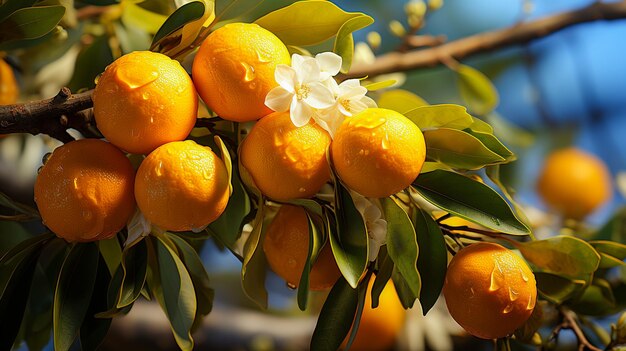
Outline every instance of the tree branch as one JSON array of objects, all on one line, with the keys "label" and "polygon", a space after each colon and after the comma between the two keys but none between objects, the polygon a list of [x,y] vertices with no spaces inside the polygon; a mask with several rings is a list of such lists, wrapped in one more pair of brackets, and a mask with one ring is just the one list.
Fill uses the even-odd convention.
[{"label": "tree branch", "polygon": [[379,55],[374,63],[353,65],[350,71],[342,78],[355,78],[369,76],[436,66],[442,63],[446,58],[452,58],[460,60],[473,55],[492,51],[508,46],[527,43],[531,41],[548,35],[573,25],[600,20],[613,20],[626,18],[626,1],[614,3],[595,2],[590,5],[580,9],[561,13],[549,16],[536,20],[517,24],[504,29],[482,33],[452,41],[436,47],[403,53],[395,52]]},{"label": "tree branch", "polygon": [[[523,44],[577,24],[601,20],[613,20],[626,18],[626,0],[616,3],[595,2],[584,8],[553,15],[533,21],[517,24],[509,28],[478,34],[446,43],[438,46],[406,52],[396,52],[380,55],[373,64],[353,66],[349,73],[338,77],[343,79],[384,74],[435,66],[452,60],[459,60],[477,54],[492,51],[512,45]],[[0,134],[17,133],[46,134],[65,142],[73,140],[66,130],[73,127],[83,133],[93,131],[93,122],[92,113],[78,113],[92,107],[91,95],[93,91],[72,95],[68,88],[63,88],[55,98],[15,105],[0,106]]]}]

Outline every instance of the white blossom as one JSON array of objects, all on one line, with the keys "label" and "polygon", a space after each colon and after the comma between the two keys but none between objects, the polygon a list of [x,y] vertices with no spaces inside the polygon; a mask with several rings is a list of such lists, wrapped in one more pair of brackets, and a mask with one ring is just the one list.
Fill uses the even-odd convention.
[{"label": "white blossom", "polygon": [[386,243],[387,229],[387,221],[382,216],[382,212],[375,202],[366,198],[352,190],[351,193],[355,206],[364,219],[365,224],[369,241],[369,250],[368,257],[369,261],[374,261],[377,257],[381,246]]},{"label": "white blossom", "polygon": [[124,247],[131,245],[142,238],[148,236],[152,231],[152,227],[151,222],[146,219],[140,210],[137,207],[133,216],[127,224],[128,234],[126,242],[124,243]]},{"label": "white blossom", "polygon": [[336,104],[320,112],[315,120],[333,136],[345,118],[358,113],[368,108],[376,107],[374,100],[366,96],[367,89],[360,85],[359,79],[350,79],[338,84],[334,79],[330,79],[326,84],[334,94]]}]

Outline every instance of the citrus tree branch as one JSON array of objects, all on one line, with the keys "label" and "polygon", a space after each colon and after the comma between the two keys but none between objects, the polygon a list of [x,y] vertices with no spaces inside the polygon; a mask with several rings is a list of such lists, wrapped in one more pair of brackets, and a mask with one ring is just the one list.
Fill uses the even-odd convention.
[{"label": "citrus tree branch", "polygon": [[[349,78],[377,75],[394,72],[406,71],[435,66],[454,59],[459,60],[477,54],[492,51],[509,46],[523,44],[577,24],[601,20],[613,20],[626,18],[626,0],[615,3],[595,2],[586,7],[545,17],[541,19],[517,24],[508,28],[474,35],[436,46],[412,51],[387,53],[379,56],[373,64],[355,64],[349,73],[339,77],[344,79]],[[80,112],[92,107],[91,95],[93,91],[72,95],[68,88],[63,88],[55,98],[14,105],[0,106],[0,134],[17,133],[46,134],[64,142],[74,140],[67,132],[67,128],[74,128],[84,133],[93,130],[93,113]]]},{"label": "citrus tree branch", "polygon": [[343,78],[357,78],[367,76],[374,76],[388,73],[406,71],[435,66],[450,58],[460,60],[476,54],[488,52],[514,45],[524,44],[536,39],[541,38],[573,25],[600,20],[613,20],[626,18],[626,0],[614,3],[595,2],[588,6],[575,10],[556,14],[532,21],[522,22],[504,29],[482,33],[449,42],[438,46],[407,52],[392,52],[378,56],[373,64],[355,64]]}]

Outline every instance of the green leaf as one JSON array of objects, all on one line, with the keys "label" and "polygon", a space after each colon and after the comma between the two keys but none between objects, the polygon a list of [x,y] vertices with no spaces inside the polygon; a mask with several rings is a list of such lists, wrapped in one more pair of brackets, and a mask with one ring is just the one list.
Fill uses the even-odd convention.
[{"label": "green leaf", "polygon": [[610,268],[618,266],[622,266],[626,265],[624,261],[626,258],[626,245],[621,243],[603,240],[598,240],[596,241],[590,241],[589,244],[591,244],[598,253],[602,256],[600,264],[600,268]]},{"label": "green leaf", "polygon": [[384,108],[396,111],[402,114],[406,113],[420,107],[430,105],[425,100],[413,93],[402,89],[396,89],[394,90],[386,91],[381,94],[378,100],[377,104],[379,108]]},{"label": "green leaf", "polygon": [[38,0],[9,0],[1,2],[3,5],[0,5],[0,22],[1,22],[14,12],[20,9],[32,6]]},{"label": "green leaf", "polygon": [[486,166],[505,162],[505,159],[485,146],[479,139],[463,131],[449,128],[441,128],[437,129],[424,131],[424,138],[426,143],[427,159],[438,161],[454,168],[471,170],[481,168]]},{"label": "green leaf", "polygon": [[6,277],[6,281],[0,286],[1,290],[0,303],[0,315],[3,321],[11,321],[8,323],[4,323],[0,331],[0,349],[5,350],[10,350],[19,331],[22,320],[23,319],[33,279],[39,256],[44,246],[45,241],[38,241],[31,246],[20,255],[14,255],[12,258],[16,259],[15,265],[10,265],[0,264],[0,277]]},{"label": "green leaf", "polygon": [[229,181],[229,189],[231,196],[233,191],[232,177],[233,173],[233,166],[231,158],[230,153],[226,145],[219,136],[215,135],[214,138],[215,143],[220,150],[221,154],[221,158],[226,168]]},{"label": "green leaf", "polygon": [[495,153],[502,157],[506,162],[510,162],[516,159],[515,155],[503,144],[500,141],[497,137],[492,134],[483,132],[474,131],[470,129],[465,131],[470,134],[479,140],[488,148]]},{"label": "green leaf", "polygon": [[106,240],[102,240],[98,241],[98,245],[102,256],[108,268],[111,275],[114,275],[117,269],[121,263],[122,257],[122,250],[117,236]]},{"label": "green leaf", "polygon": [[253,228],[244,246],[243,253],[243,259],[241,275],[242,284],[245,294],[262,308],[267,310],[267,291],[265,290],[266,262],[263,250],[259,248],[263,231],[263,222],[265,215],[264,197],[260,196],[257,205],[257,212],[254,220],[252,224]]},{"label": "green leaf", "polygon": [[6,45],[10,45],[12,41],[37,39],[45,35],[54,29],[62,18],[65,12],[65,7],[61,6],[41,6],[35,7],[25,8],[15,11],[0,23],[0,50],[4,50]]},{"label": "green leaf", "polygon": [[333,52],[342,57],[341,73],[347,73],[351,67],[354,51],[354,41],[352,33],[370,25],[375,21],[372,17],[365,15],[360,15],[350,19],[343,24],[337,33],[333,48]]},{"label": "green leaf", "polygon": [[357,308],[352,326],[344,350],[349,350],[357,336],[362,315],[365,303],[368,290],[368,285],[372,274],[368,274],[360,283],[357,289],[358,291],[358,297]]},{"label": "green leaf", "polygon": [[531,230],[518,220],[505,200],[496,192],[486,185],[456,173],[441,170],[437,170],[432,172],[421,174],[413,183],[415,190],[429,202],[441,209],[490,229],[513,235],[527,235]]},{"label": "green leaf", "polygon": [[[307,303],[309,290],[309,275],[313,265],[324,243],[322,234],[318,229],[318,227],[322,227],[323,223],[321,218],[314,219],[315,212],[312,214],[307,211],[309,242],[307,257],[298,287],[297,300],[300,310],[305,311],[307,307]],[[317,226],[315,222],[318,222]]]},{"label": "green leaf", "polygon": [[534,272],[535,278],[537,282],[537,288],[540,295],[545,299],[557,305],[563,303],[579,293],[586,285],[586,281],[582,280],[574,280],[562,277],[562,276],[554,274],[542,272]]},{"label": "green leaf", "polygon": [[99,255],[98,246],[94,243],[79,243],[72,246],[63,263],[59,275],[54,297],[53,327],[54,331],[54,348],[58,351],[69,350],[78,334],[89,306],[97,274]]},{"label": "green leaf", "polygon": [[[513,208],[517,217],[525,226],[529,228],[531,227],[530,222],[524,212],[522,207],[516,202],[509,190],[502,182],[500,179],[500,165],[495,165],[486,168],[486,174],[493,183],[498,186],[500,190],[508,201],[513,205]],[[528,233],[533,241],[535,239],[533,233]]]},{"label": "green leaf", "polygon": [[626,207],[622,207],[614,213],[613,217],[595,233],[594,232],[593,239],[596,240],[609,240],[615,242],[626,243]]},{"label": "green leaf", "polygon": [[404,278],[395,266],[392,275],[392,280],[394,284],[398,297],[402,305],[406,309],[412,308],[415,303],[415,300],[418,299],[419,295],[414,294],[408,284]]},{"label": "green leaf", "polygon": [[427,161],[423,163],[420,173],[426,173],[431,172],[436,170],[440,170],[451,171],[452,169],[443,163]]},{"label": "green leaf", "polygon": [[380,295],[387,284],[390,278],[391,279],[394,268],[394,263],[387,253],[387,246],[385,245],[380,248],[378,259],[378,271],[376,274],[374,282],[372,286],[371,294],[372,304],[372,308],[377,308],[379,304],[379,299]]},{"label": "green leaf", "polygon": [[479,118],[473,117],[473,123],[469,127],[472,131],[491,134],[494,134],[494,128],[488,123],[484,121]]},{"label": "green leaf", "polygon": [[604,279],[594,278],[592,284],[587,286],[580,297],[576,299],[576,301],[572,303],[572,309],[581,314],[593,316],[602,316],[616,312],[614,310],[616,302],[610,283]]},{"label": "green leaf", "polygon": [[474,121],[471,115],[468,114],[466,108],[460,105],[448,104],[443,104],[439,105],[426,105],[404,112],[404,115],[416,124],[420,129],[424,130],[436,128],[465,129],[471,126]]},{"label": "green leaf", "polygon": [[127,27],[135,27],[149,33],[156,33],[161,26],[166,20],[167,16],[159,12],[159,8],[153,9],[156,10],[145,8],[139,4],[144,1],[125,0],[124,3],[124,8],[122,12],[121,19],[122,23]]},{"label": "green leaf", "polygon": [[213,306],[214,291],[210,286],[210,282],[208,274],[198,254],[191,245],[181,238],[172,234],[168,234],[169,238],[173,241],[181,253],[183,261],[188,270],[193,283],[195,293],[197,301],[197,309],[194,324],[195,327],[203,319],[200,317],[208,315],[211,311]]},{"label": "green leaf", "polygon": [[[272,32],[287,45],[298,46],[305,46],[318,44],[338,34],[343,25],[353,18],[367,16],[361,13],[349,13],[344,11],[332,3],[324,1],[305,0],[296,2],[290,5],[274,11],[256,20],[255,23]],[[357,27],[363,23],[356,23],[350,26]]]},{"label": "green leaf", "polygon": [[381,202],[387,224],[387,247],[388,253],[393,261],[396,268],[403,277],[412,293],[416,296],[420,296],[421,284],[421,280],[420,275],[417,269],[417,264],[419,249],[417,243],[416,232],[407,214],[393,198],[383,198]]},{"label": "green leaf", "polygon": [[490,80],[481,72],[469,66],[460,64],[455,70],[457,74],[458,84],[462,98],[472,112],[478,115],[485,115],[491,112],[497,105],[499,100],[497,91]]},{"label": "green leaf", "polygon": [[108,309],[108,296],[107,292],[109,283],[111,279],[111,275],[102,256],[99,262],[92,297],[86,315],[80,330],[80,341],[82,350],[96,350],[104,339],[109,329],[112,320],[108,318],[98,318],[94,316],[99,312]]},{"label": "green leaf", "polygon": [[199,1],[193,1],[183,5],[174,11],[161,26],[154,36],[152,42],[151,47],[154,47],[159,41],[182,27],[186,24],[202,17],[205,11],[205,6],[203,2]]},{"label": "green leaf", "polygon": [[80,2],[96,6],[106,6],[118,4],[120,2],[117,0],[80,0]]},{"label": "green leaf", "polygon": [[353,288],[357,287],[359,280],[365,271],[368,263],[368,238],[365,225],[363,218],[357,209],[349,192],[339,181],[335,181],[335,196],[336,222],[332,224],[332,215],[329,216],[329,226],[336,225],[336,230],[329,230],[331,247],[339,268],[342,274]]},{"label": "green leaf", "polygon": [[67,86],[73,91],[78,91],[82,89],[89,89],[95,87],[95,80],[98,75],[102,73],[109,64],[113,62],[114,58],[108,40],[110,39],[105,35],[94,38],[91,44],[82,50],[77,57],[73,75]]},{"label": "green leaf", "polygon": [[447,252],[444,237],[439,226],[429,214],[414,206],[411,217],[417,236],[417,240],[420,250],[420,254],[417,261],[417,267],[422,279],[422,287],[420,292],[419,299],[424,316],[433,307],[441,292],[444,282],[447,269]]},{"label": "green leaf", "polygon": [[179,347],[183,350],[192,350],[194,344],[191,334],[191,328],[196,314],[197,304],[194,286],[188,271],[176,252],[167,245],[164,238],[159,235],[154,242],[158,265],[158,271],[162,292],[163,303],[162,306],[171,324],[175,339]]},{"label": "green leaf", "polygon": [[310,349],[313,351],[323,351],[338,350],[349,331],[353,323],[354,318],[358,305],[359,298],[357,289],[352,288],[350,284],[344,279],[340,278],[335,284],[331,290],[321,310],[311,341]]},{"label": "green leaf", "polygon": [[18,213],[23,214],[33,219],[40,218],[39,214],[37,210],[27,205],[18,202],[12,199],[7,195],[1,192],[0,193],[0,206],[2,206],[15,211]]},{"label": "green leaf", "polygon": [[593,274],[598,267],[600,260],[600,256],[588,242],[575,237],[561,235],[542,240],[526,242],[515,242],[514,245],[522,254],[537,270],[562,276],[568,278],[590,282]]},{"label": "green leaf", "polygon": [[387,79],[389,80],[377,81],[379,82],[374,82],[364,85],[365,88],[369,91],[375,91],[387,88],[397,83],[397,81],[393,79]]},{"label": "green leaf", "polygon": [[121,288],[119,298],[117,302],[117,308],[123,308],[134,303],[136,299],[140,296],[142,290],[145,282],[147,271],[147,245],[145,240],[141,240],[131,247],[124,250],[122,258],[122,267],[124,274]]}]

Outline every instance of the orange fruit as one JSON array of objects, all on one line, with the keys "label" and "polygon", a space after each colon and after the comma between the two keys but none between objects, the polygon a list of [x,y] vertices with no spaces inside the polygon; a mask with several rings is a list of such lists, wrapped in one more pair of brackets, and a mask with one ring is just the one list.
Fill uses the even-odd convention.
[{"label": "orange fruit", "polygon": [[16,80],[13,70],[10,65],[6,62],[0,58],[0,105],[4,105],[15,104],[19,96],[19,87]]},{"label": "orange fruit", "polygon": [[611,175],[605,164],[598,158],[581,150],[573,148],[567,148],[553,152],[547,158],[540,173],[537,185],[538,193],[548,205],[561,213],[568,218],[581,219],[605,203],[611,198],[612,192]]},{"label": "orange fruit", "polygon": [[85,139],[70,142],[54,150],[49,158],[38,174],[34,187],[35,201],[45,225],[58,236],[70,242],[85,242],[110,238],[123,228],[134,213],[135,207],[133,188],[135,172],[128,158],[116,147],[102,140]]},{"label": "orange fruit", "polygon": [[[263,249],[270,267],[276,274],[285,279],[289,286],[298,287],[307,258],[309,247],[309,232],[307,215],[303,208],[291,205],[283,205],[279,210],[268,227],[263,245]],[[335,260],[329,243],[327,242],[320,252],[310,271],[309,280],[309,289],[314,290],[323,290],[331,288],[335,283],[341,274]]]},{"label": "orange fruit", "polygon": [[[402,306],[397,295],[393,282],[389,281],[381,293],[379,299],[379,306],[375,309],[372,308],[371,295],[371,290],[375,279],[372,277],[369,282],[368,289],[358,331],[350,350],[363,351],[372,351],[389,350],[393,348],[397,338],[403,327],[405,322],[406,312]],[[349,338],[350,332],[344,341],[343,347],[345,347]]]},{"label": "orange fruit", "polygon": [[509,250],[498,244],[484,242],[471,245],[459,251],[454,257],[449,264],[443,288],[443,292],[450,315],[466,330],[471,334],[479,338],[492,339],[503,337],[511,334],[529,318],[536,304],[537,293],[535,277],[526,262],[520,257]]},{"label": "orange fruit", "polygon": [[162,229],[170,231],[186,231],[203,228],[219,217],[225,209],[230,195],[228,173],[222,160],[208,147],[200,145],[192,140],[167,143],[159,147],[145,158],[138,169],[135,184],[135,195],[137,203],[145,218]]},{"label": "orange fruit", "polygon": [[145,154],[166,143],[185,139],[193,128],[196,120],[198,101],[196,92],[190,77],[179,63],[162,54],[145,51],[138,51],[123,56],[109,65],[99,79],[93,95],[94,113],[98,128],[111,143],[130,153]]},{"label": "orange fruit", "polygon": [[273,33],[255,24],[241,23],[232,23],[224,26],[211,33],[202,44],[194,59],[192,70],[193,81],[199,94],[208,107],[224,119],[239,122],[256,120],[272,112],[265,104],[265,97],[270,90],[278,85],[274,73],[277,64],[290,64],[290,56],[287,48]]},{"label": "orange fruit", "polygon": [[264,117],[256,123],[242,143],[240,154],[242,164],[252,178],[256,185],[263,194],[275,200],[285,201],[297,198],[307,198],[315,195],[330,178],[330,170],[326,157],[326,150],[331,141],[329,134],[318,125],[310,123],[301,127],[294,126],[290,118],[289,112],[277,112]]},{"label": "orange fruit", "polygon": [[391,110],[379,108],[369,108],[345,120],[337,131],[331,147],[332,157],[335,169],[340,179],[350,188],[367,197],[383,198],[399,192],[409,186],[418,176],[425,159],[426,149],[423,134],[415,124],[401,114]]}]

